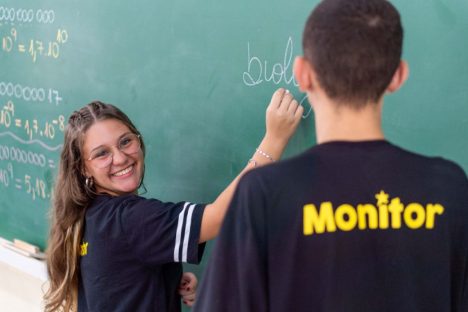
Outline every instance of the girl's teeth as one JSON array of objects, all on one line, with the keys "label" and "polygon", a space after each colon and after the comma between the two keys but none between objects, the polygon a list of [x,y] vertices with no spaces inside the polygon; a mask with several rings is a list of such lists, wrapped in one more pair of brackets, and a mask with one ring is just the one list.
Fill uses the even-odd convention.
[{"label": "girl's teeth", "polygon": [[131,166],[127,168],[112,175],[117,176],[121,176],[125,174],[126,174],[131,171],[132,167],[133,166]]}]

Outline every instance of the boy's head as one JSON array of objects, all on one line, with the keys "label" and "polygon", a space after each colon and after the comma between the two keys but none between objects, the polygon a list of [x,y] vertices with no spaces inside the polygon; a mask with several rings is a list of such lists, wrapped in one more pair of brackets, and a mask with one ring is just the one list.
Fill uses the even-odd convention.
[{"label": "boy's head", "polygon": [[329,98],[338,102],[348,103],[357,109],[370,102],[377,102],[388,88],[400,63],[402,50],[403,32],[399,14],[392,4],[385,0],[323,0],[313,11],[307,21],[303,36],[303,42],[304,58],[314,71],[316,79],[325,93]]}]

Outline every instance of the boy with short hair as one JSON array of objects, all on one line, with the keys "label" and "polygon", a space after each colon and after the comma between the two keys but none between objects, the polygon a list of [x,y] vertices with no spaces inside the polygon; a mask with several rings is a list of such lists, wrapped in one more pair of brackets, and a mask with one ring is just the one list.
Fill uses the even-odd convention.
[{"label": "boy with short hair", "polygon": [[295,74],[301,90],[307,93],[315,113],[317,145],[297,157],[250,172],[240,182],[206,271],[195,311],[256,311],[468,311],[468,181],[466,175],[458,165],[441,158],[430,158],[404,150],[385,140],[381,127],[381,116],[384,93],[397,91],[408,77],[408,66],[401,58],[403,32],[397,10],[386,0],[324,0],[314,9],[307,22],[303,37],[304,56],[296,59]]}]

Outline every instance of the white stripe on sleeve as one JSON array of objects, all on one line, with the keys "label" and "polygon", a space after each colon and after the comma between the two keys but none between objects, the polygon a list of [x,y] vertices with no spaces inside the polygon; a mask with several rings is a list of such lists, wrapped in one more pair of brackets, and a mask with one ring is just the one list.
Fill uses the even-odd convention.
[{"label": "white stripe on sleeve", "polygon": [[189,240],[190,236],[190,232],[192,215],[195,205],[196,204],[192,204],[189,208],[187,219],[185,227],[185,232],[183,245],[182,254],[182,262],[187,262],[187,256]]},{"label": "white stripe on sleeve", "polygon": [[190,203],[185,203],[184,206],[183,210],[179,213],[177,229],[176,236],[174,251],[174,262],[179,262],[179,252],[181,239],[182,229],[184,219],[184,215],[186,208],[189,204]]}]

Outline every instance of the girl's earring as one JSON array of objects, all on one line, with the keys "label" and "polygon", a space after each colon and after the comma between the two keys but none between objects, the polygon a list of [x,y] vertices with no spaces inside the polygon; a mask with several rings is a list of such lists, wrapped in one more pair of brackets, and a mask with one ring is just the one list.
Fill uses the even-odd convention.
[{"label": "girl's earring", "polygon": [[85,182],[85,186],[89,189],[91,189],[93,186],[94,185],[94,181],[93,177],[86,177]]}]

